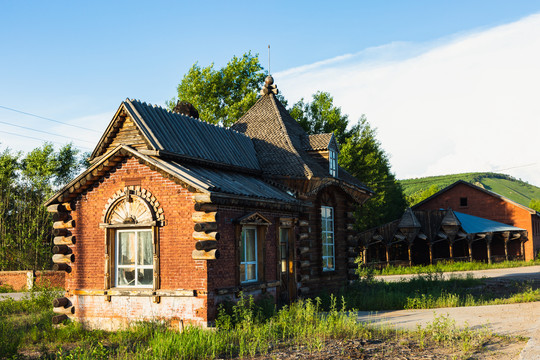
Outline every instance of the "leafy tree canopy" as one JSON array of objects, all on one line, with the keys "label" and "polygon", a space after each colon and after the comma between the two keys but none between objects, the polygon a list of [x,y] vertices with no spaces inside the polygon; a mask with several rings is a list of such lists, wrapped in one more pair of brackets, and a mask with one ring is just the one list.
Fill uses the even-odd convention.
[{"label": "leafy tree canopy", "polygon": [[179,100],[186,101],[192,104],[198,111],[201,119],[211,123],[229,126],[246,112],[256,102],[258,91],[264,82],[265,74],[263,68],[259,62],[258,55],[253,55],[249,52],[240,57],[234,56],[225,67],[218,70],[214,68],[214,63],[206,67],[200,67],[196,62],[188,71],[177,88],[177,96],[166,103],[171,111]]},{"label": "leafy tree canopy", "polygon": [[537,211],[540,212],[540,199],[531,199],[530,204],[529,202],[529,206],[532,210],[533,209]]},{"label": "leafy tree canopy", "polygon": [[348,116],[342,113],[340,108],[334,106],[332,97],[327,92],[316,92],[311,103],[306,103],[303,99],[296,103],[290,111],[292,117],[296,119],[309,134],[333,132],[341,146],[339,165],[373,190],[376,194],[357,210],[357,226],[361,230],[376,226],[399,218],[406,206],[405,198],[401,187],[393,175],[388,157],[382,148],[380,143],[376,138],[376,132],[370,125],[364,115],[351,129],[347,131],[348,121]]}]

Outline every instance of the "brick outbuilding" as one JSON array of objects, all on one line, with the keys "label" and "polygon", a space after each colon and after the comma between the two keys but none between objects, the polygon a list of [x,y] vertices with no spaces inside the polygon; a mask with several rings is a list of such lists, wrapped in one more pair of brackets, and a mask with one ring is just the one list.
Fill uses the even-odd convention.
[{"label": "brick outbuilding", "polygon": [[451,208],[459,212],[491,220],[521,228],[526,230],[529,241],[524,243],[524,257],[527,261],[533,259],[540,250],[540,213],[532,209],[511,200],[503,196],[473,184],[461,180],[452,184],[414,206],[413,210],[434,210]]},{"label": "brick outbuilding", "polygon": [[175,323],[212,324],[219,303],[236,299],[240,292],[257,297],[270,296],[277,302],[287,302],[297,297],[316,294],[322,289],[338,288],[354,278],[353,210],[373,193],[368,188],[337,165],[339,147],[332,133],[308,136],[277,99],[273,80],[269,77],[256,104],[229,129],[207,123],[191,116],[170,111],[135,100],[125,100],[120,106],[92,154],[90,167],[51,198],[46,204],[54,216],[55,268],[66,270],[66,296],[55,301],[55,312],[61,314],[57,321],[68,315],[90,326],[113,329],[138,320],[162,319]]}]

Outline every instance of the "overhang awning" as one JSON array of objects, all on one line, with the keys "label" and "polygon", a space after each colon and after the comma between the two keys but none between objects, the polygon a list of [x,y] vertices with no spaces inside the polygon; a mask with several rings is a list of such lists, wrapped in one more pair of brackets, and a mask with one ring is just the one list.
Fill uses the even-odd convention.
[{"label": "overhang awning", "polygon": [[525,231],[525,229],[520,228],[509,225],[495,221],[490,220],[454,211],[455,215],[459,220],[461,224],[462,229],[467,233],[471,234],[480,233],[496,232],[513,231]]}]

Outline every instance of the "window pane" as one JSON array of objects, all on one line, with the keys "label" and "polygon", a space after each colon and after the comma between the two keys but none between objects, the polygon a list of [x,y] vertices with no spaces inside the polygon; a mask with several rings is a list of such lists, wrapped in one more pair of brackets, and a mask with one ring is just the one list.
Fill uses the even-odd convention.
[{"label": "window pane", "polygon": [[327,260],[328,261],[327,266],[328,269],[333,269],[334,267],[334,258],[332,257],[328,257]]},{"label": "window pane", "polygon": [[145,286],[154,284],[153,283],[153,270],[151,269],[139,269],[138,272],[138,276],[137,280],[138,284],[137,285]]},{"label": "window pane", "polygon": [[118,265],[135,265],[135,232],[120,232],[118,235]]},{"label": "window pane", "polygon": [[280,229],[280,241],[283,242],[288,242],[289,240],[289,229]]},{"label": "window pane", "polygon": [[245,240],[246,244],[246,261],[250,262],[256,260],[256,247],[255,230],[253,229],[247,229],[246,232],[246,236]]},{"label": "window pane", "polygon": [[135,269],[133,268],[119,268],[118,270],[118,274],[117,285],[120,286],[134,286],[135,284]]},{"label": "window pane", "polygon": [[256,275],[256,265],[254,264],[249,264],[245,266],[247,271],[246,276],[246,280],[256,280],[257,276]]},{"label": "window pane", "polygon": [[153,255],[152,242],[151,231],[142,231],[138,233],[139,237],[138,246],[139,244],[138,251],[138,265],[152,265],[153,261]]},{"label": "window pane", "polygon": [[286,260],[282,260],[281,263],[281,271],[282,273],[286,273],[287,271],[287,262]]}]

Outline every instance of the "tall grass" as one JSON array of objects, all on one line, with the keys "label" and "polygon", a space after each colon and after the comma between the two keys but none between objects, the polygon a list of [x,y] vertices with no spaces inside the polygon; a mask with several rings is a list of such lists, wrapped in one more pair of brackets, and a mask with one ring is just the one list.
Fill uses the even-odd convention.
[{"label": "tall grass", "polygon": [[[456,262],[448,260],[442,261],[434,265],[419,265],[408,267],[410,266],[389,266],[375,271],[375,275],[393,275],[416,274],[439,272],[446,272],[467,271],[482,270],[506,268],[510,268],[540,265],[540,259],[534,259],[529,261],[506,261],[490,264],[479,261],[467,262]],[[361,273],[367,271],[360,269]]]}]

